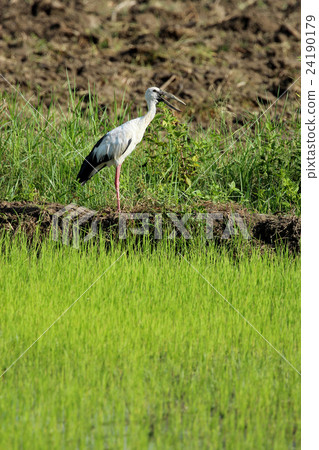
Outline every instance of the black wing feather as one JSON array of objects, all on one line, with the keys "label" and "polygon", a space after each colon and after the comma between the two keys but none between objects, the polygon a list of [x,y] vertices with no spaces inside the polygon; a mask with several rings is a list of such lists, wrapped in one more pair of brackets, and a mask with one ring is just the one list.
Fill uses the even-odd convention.
[{"label": "black wing feather", "polygon": [[106,135],[105,135],[99,139],[99,140],[94,146],[92,150],[89,155],[85,158],[83,162],[80,170],[77,176],[77,180],[83,185],[96,173],[105,166],[100,167],[99,170],[94,170],[98,166],[104,163],[106,164],[110,159],[106,153],[105,157],[101,160],[97,161],[95,149],[99,147]]},{"label": "black wing feather", "polygon": [[132,141],[132,139],[129,139],[128,143],[124,151],[121,155],[121,156],[124,155],[124,154],[128,149]]}]

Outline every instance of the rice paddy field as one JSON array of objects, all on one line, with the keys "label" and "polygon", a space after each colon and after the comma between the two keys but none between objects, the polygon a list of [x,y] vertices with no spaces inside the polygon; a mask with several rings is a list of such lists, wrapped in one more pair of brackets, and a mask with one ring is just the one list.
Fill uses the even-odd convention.
[{"label": "rice paddy field", "polygon": [[[196,237],[190,241],[164,239],[155,247],[148,236],[137,242],[130,233],[125,241],[103,235],[74,249],[37,232],[31,237],[19,228],[13,231],[0,228],[0,279],[1,301],[0,337],[0,448],[25,449],[66,448],[123,449],[294,449],[300,447],[300,256],[279,245],[277,249],[259,248],[239,239],[226,246]],[[288,118],[266,115],[260,122],[248,114],[244,127],[237,132],[230,130],[225,122],[205,130],[180,121],[163,108],[148,130],[144,141],[123,165],[121,182],[123,211],[204,211],[204,200],[233,203],[258,213],[300,214],[299,163],[300,121],[297,113]],[[27,107],[15,96],[4,95],[1,99],[0,194],[3,201],[75,203],[101,211],[115,210],[114,170],[105,170],[83,188],[74,182],[81,161],[101,135],[130,117],[129,106],[115,104],[113,115],[100,112],[93,93],[87,110],[71,94],[68,113],[60,112],[56,106],[38,112]]]},{"label": "rice paddy field", "polygon": [[[143,252],[134,252],[127,243],[121,248],[115,245],[106,253],[103,242],[78,251],[49,241],[30,247],[23,237],[12,241],[2,237],[1,286],[1,371],[5,370],[65,311],[71,307],[2,377],[0,401],[1,416],[0,439],[4,448],[263,448],[271,449],[296,448],[300,447],[300,376],[296,371],[300,366],[300,321],[299,298],[300,261],[286,253],[274,256],[242,253],[236,261],[225,251],[211,247],[205,252],[192,247],[178,255],[165,245],[153,252],[146,247]],[[288,364],[225,300],[229,301],[294,367]]]}]

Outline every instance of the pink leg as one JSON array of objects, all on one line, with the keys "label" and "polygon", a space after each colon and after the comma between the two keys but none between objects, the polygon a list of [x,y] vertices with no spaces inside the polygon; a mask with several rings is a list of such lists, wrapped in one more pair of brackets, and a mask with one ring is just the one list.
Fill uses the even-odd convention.
[{"label": "pink leg", "polygon": [[120,181],[119,183],[120,175],[121,165],[120,165],[116,167],[115,184],[116,191],[117,197],[117,206],[119,214],[121,212],[120,207],[120,198],[119,187]]}]

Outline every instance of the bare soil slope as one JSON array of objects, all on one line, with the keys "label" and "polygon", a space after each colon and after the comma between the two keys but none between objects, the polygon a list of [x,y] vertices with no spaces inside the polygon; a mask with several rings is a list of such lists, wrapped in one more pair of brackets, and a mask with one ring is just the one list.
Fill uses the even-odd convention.
[{"label": "bare soil slope", "polygon": [[[284,2],[279,0],[215,1],[164,1],[146,0],[118,1],[50,0],[0,0],[0,72],[13,84],[19,83],[21,90],[29,97],[35,93],[48,104],[54,91],[58,102],[64,106],[67,101],[67,70],[72,84],[76,84],[79,94],[84,96],[88,91],[88,83],[96,88],[102,107],[112,107],[115,95],[119,102],[126,89],[126,99],[142,107],[144,90],[151,85],[165,86],[188,102],[188,114],[195,114],[198,121],[204,125],[217,116],[222,108],[235,123],[243,112],[260,110],[260,104],[272,102],[299,76],[300,32],[300,2],[292,0]],[[12,89],[4,80],[0,78],[0,89],[4,91]],[[300,81],[292,87],[292,99],[300,90]],[[37,96],[32,99],[32,103],[37,103]]]}]

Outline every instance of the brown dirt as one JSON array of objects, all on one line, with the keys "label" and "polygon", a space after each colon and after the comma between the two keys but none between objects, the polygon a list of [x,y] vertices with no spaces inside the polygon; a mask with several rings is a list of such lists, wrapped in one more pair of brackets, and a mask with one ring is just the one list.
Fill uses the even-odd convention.
[{"label": "brown dirt", "polygon": [[[36,93],[32,100],[33,105],[39,100],[50,103],[52,92],[56,93],[57,102],[65,106],[67,101],[67,70],[72,86],[75,82],[79,95],[86,95],[88,91],[88,82],[95,87],[102,107],[107,107],[111,112],[114,96],[120,102],[125,89],[127,101],[131,101],[139,107],[143,105],[142,97],[146,88],[152,85],[162,86],[182,97],[188,104],[186,114],[193,115],[203,125],[220,114],[221,109],[233,122],[241,121],[241,114],[260,110],[261,105],[274,101],[300,74],[300,2],[291,0],[235,1],[175,1],[135,0],[123,2],[110,1],[58,0],[0,0],[0,72],[14,85],[18,84],[27,98]],[[292,89],[293,108],[298,107],[299,81]],[[0,78],[0,91],[12,90],[4,80]],[[284,106],[281,100],[277,113]]]},{"label": "brown dirt", "polygon": [[[294,216],[264,215],[250,213],[238,205],[224,205],[207,202],[203,205],[207,213],[222,213],[222,218],[214,221],[213,230],[215,242],[227,245],[232,239],[223,239],[222,236],[232,214],[237,214],[243,219],[251,238],[247,244],[262,248],[281,248],[284,243],[292,253],[300,253],[300,239],[301,223],[300,218]],[[0,229],[9,232],[14,236],[24,231],[32,239],[37,229],[41,236],[48,236],[52,228],[52,218],[54,214],[62,209],[63,205],[55,203],[51,204],[36,204],[28,202],[0,202]],[[99,225],[106,236],[118,237],[119,223],[118,215],[108,210],[98,212],[94,219],[98,221]],[[185,226],[194,235],[200,229],[194,213]],[[168,226],[170,230],[175,229],[167,216],[163,213],[163,229]],[[67,213],[59,219],[60,232],[62,227],[62,217],[66,217]],[[184,214],[177,211],[177,216],[180,220]],[[152,224],[152,218],[157,211],[153,209],[150,219]],[[144,208],[135,212],[144,212],[148,209]],[[134,227],[142,226],[135,223]],[[70,239],[72,230],[70,226]]]}]

